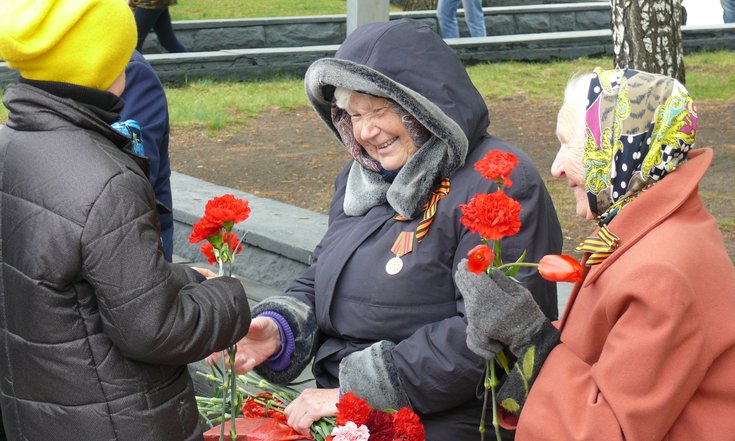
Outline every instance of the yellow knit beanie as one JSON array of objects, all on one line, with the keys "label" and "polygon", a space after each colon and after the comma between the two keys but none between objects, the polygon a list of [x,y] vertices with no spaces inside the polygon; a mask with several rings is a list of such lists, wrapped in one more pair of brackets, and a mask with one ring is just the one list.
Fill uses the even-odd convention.
[{"label": "yellow knit beanie", "polygon": [[105,91],[124,70],[137,42],[137,29],[130,9],[123,0],[0,0],[0,8],[3,17],[0,26],[0,57],[27,79],[71,83]]}]

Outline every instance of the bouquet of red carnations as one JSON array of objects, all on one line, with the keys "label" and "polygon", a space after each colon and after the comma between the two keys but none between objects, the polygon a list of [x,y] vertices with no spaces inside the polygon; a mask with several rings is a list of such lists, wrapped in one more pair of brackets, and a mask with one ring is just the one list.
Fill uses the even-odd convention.
[{"label": "bouquet of red carnations", "polygon": [[327,441],[424,441],[425,437],[424,428],[417,414],[407,407],[403,407],[397,411],[391,410],[383,411],[371,408],[366,401],[357,397],[351,392],[342,396],[337,406],[338,410],[336,418],[336,424]]},{"label": "bouquet of red carnations", "polygon": [[[512,153],[499,150],[492,150],[482,159],[475,164],[475,168],[487,179],[496,182],[498,190],[489,194],[477,194],[466,204],[459,205],[463,215],[460,221],[469,231],[480,234],[481,243],[468,252],[467,268],[471,273],[492,275],[494,271],[501,271],[514,280],[521,267],[535,267],[544,279],[554,282],[576,282],[582,280],[583,272],[581,264],[569,255],[547,255],[541,258],[539,263],[525,262],[526,252],[522,253],[515,262],[504,263],[502,257],[501,239],[517,234],[523,225],[520,218],[521,204],[506,194],[503,189],[512,186],[511,174],[518,163],[517,157]],[[500,441],[500,436],[497,405],[495,397],[495,388],[500,383],[495,373],[495,362],[488,359],[484,382],[485,390],[483,410],[480,425],[481,439],[484,440],[486,406],[488,398],[488,390],[492,395],[493,425],[495,429],[496,439]],[[534,364],[533,353],[529,353],[521,362],[521,367],[517,370],[522,377],[526,395],[528,390],[530,366]],[[496,353],[495,359],[508,375],[512,366],[507,355],[503,350]],[[507,408],[520,407],[510,399],[500,404]]]}]

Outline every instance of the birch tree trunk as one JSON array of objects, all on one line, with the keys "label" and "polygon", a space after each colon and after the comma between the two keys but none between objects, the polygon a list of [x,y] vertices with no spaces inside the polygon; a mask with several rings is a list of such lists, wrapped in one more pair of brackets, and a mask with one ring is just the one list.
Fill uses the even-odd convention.
[{"label": "birch tree trunk", "polygon": [[627,68],[668,75],[678,79],[683,85],[685,81],[685,71],[683,57],[683,45],[681,33],[681,25],[682,15],[681,0],[611,0],[611,24],[613,35],[615,65],[620,68]]}]

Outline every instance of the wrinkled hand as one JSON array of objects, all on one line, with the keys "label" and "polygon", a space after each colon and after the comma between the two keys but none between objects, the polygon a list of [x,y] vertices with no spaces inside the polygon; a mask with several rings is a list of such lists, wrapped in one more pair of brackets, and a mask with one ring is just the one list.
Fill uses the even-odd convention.
[{"label": "wrinkled hand", "polygon": [[[237,348],[235,359],[235,372],[238,374],[243,374],[248,372],[276,353],[280,348],[280,333],[278,327],[273,319],[266,317],[256,317],[251,322],[247,335],[236,344]],[[222,356],[222,352],[212,353],[205,361],[211,365],[216,364]]]},{"label": "wrinkled hand", "polygon": [[491,348],[486,347],[488,341],[496,340],[509,346],[515,355],[526,345],[547,319],[541,311],[528,290],[508,277],[500,271],[493,271],[491,278],[484,273],[474,274],[467,269],[467,259],[462,259],[455,274],[455,281],[465,301],[468,325],[468,347],[483,357]]},{"label": "wrinkled hand", "polygon": [[321,389],[307,388],[294,400],[285,408],[285,413],[288,419],[288,424],[298,432],[302,434],[308,435],[311,425],[322,417],[335,416],[337,412],[336,404],[339,402],[339,389]]},{"label": "wrinkled hand", "polygon": [[190,267],[193,269],[198,272],[202,275],[207,279],[218,277],[218,275],[209,269],[205,268],[197,267]]}]

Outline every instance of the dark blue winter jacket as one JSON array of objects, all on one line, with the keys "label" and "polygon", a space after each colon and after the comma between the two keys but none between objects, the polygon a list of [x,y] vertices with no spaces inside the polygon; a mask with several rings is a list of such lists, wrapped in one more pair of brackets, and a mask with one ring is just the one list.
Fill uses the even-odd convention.
[{"label": "dark blue winter jacket", "polygon": [[152,186],[158,204],[161,229],[161,237],[165,256],[168,261],[172,261],[173,247],[173,225],[172,202],[170,179],[171,172],[168,152],[170,127],[167,101],[163,87],[157,75],[149,63],[139,52],[135,51],[125,71],[126,75],[126,86],[121,98],[126,102],[120,117],[122,121],[132,119],[139,122],[142,129],[144,150],[149,162],[148,176]]},{"label": "dark blue winter jacket", "polygon": [[[463,300],[452,279],[460,260],[482,239],[462,226],[459,205],[467,202],[476,194],[496,191],[496,184],[482,177],[473,165],[493,148],[513,152],[520,160],[507,193],[521,203],[522,231],[502,241],[504,261],[515,261],[525,249],[528,261],[537,261],[545,254],[561,252],[562,237],[554,206],[533,163],[521,150],[488,134],[488,108],[455,54],[431,28],[414,20],[400,20],[360,27],[347,38],[334,58],[317,60],[306,73],[305,88],[312,105],[329,128],[340,137],[332,122],[332,96],[336,86],[394,100],[433,134],[404,165],[391,184],[384,181],[378,174],[352,160],[337,178],[327,232],[313,254],[313,265],[279,297],[267,299],[255,308],[253,315],[269,309],[284,316],[295,335],[296,347],[290,367],[279,373],[260,367],[259,372],[278,381],[289,380],[313,359],[313,371],[319,386],[353,392],[378,408],[409,406],[420,414],[429,441],[477,441],[482,403],[477,394],[486,362],[467,349]],[[427,236],[403,257],[403,270],[392,276],[386,269],[393,245],[400,232],[417,230],[427,200],[442,178],[450,178],[451,192],[439,201],[436,215]],[[556,286],[541,279],[535,271],[525,270],[518,276],[550,318],[557,318]],[[412,220],[397,220],[397,213]]]}]

